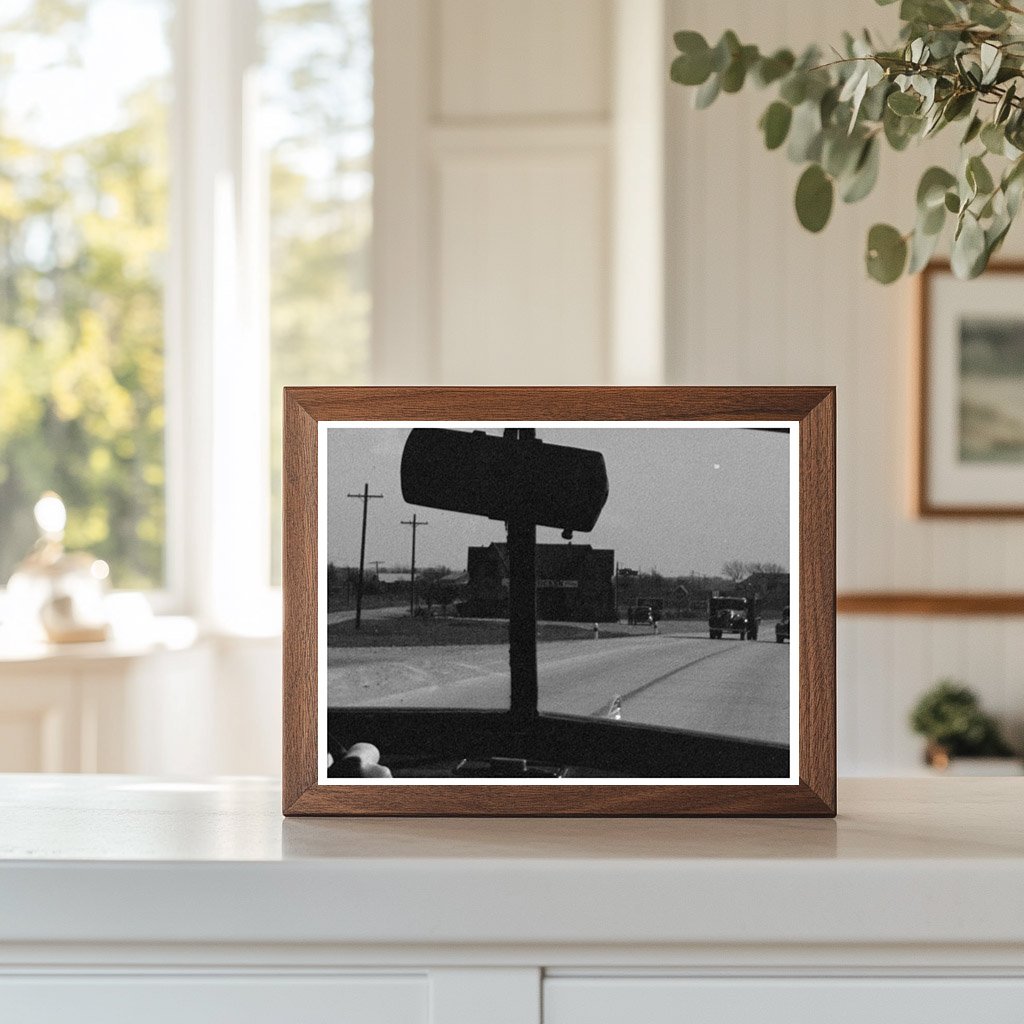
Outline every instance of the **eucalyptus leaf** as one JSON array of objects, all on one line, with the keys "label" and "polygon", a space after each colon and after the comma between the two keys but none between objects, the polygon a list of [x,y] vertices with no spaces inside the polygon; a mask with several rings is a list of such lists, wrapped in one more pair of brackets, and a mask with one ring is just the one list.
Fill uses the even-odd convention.
[{"label": "eucalyptus leaf", "polygon": [[973,93],[961,93],[950,95],[943,107],[943,117],[947,123],[964,117],[970,113],[974,105],[976,97]]},{"label": "eucalyptus leaf", "polygon": [[756,47],[743,46],[735,55],[731,63],[721,74],[721,87],[723,92],[730,93],[738,92],[743,86],[748,72],[758,59],[759,55]]},{"label": "eucalyptus leaf", "polygon": [[803,173],[798,182],[795,197],[795,205],[798,218],[803,227],[812,232],[817,232],[823,229],[830,218],[834,195],[834,188],[831,180],[818,164],[810,164]]},{"label": "eucalyptus leaf", "polygon": [[980,134],[980,139],[988,152],[994,155],[1003,155],[1006,142],[1004,129],[1000,125],[990,122],[982,127]]},{"label": "eucalyptus leaf", "polygon": [[945,203],[925,210],[919,210],[917,228],[922,233],[930,236],[940,234],[945,224],[947,209]]},{"label": "eucalyptus leaf", "polygon": [[869,87],[862,103],[859,118],[862,122],[867,121],[876,122],[881,120],[885,111],[887,98],[893,91],[893,84],[882,77],[875,85]]},{"label": "eucalyptus leaf", "polygon": [[980,156],[973,156],[968,161],[966,169],[966,176],[968,181],[972,186],[977,194],[982,194],[986,195],[992,192],[995,186],[991,175]]},{"label": "eucalyptus leaf", "polygon": [[780,98],[794,107],[804,102],[807,97],[807,74],[802,71],[795,71],[787,76],[782,82],[779,93]]},{"label": "eucalyptus leaf", "polygon": [[963,215],[957,233],[954,238],[951,255],[951,264],[954,274],[961,279],[968,279],[976,276],[975,267],[984,260],[986,252],[985,234],[979,222],[968,210]]},{"label": "eucalyptus leaf", "polygon": [[762,116],[760,124],[764,133],[765,144],[767,149],[772,150],[779,148],[785,140],[791,124],[793,111],[789,105],[779,101],[774,101],[766,110]]},{"label": "eucalyptus leaf", "polygon": [[920,227],[914,230],[911,240],[909,258],[907,269],[908,273],[915,274],[922,270],[930,261],[936,249],[942,232],[930,233],[923,231]]},{"label": "eucalyptus leaf", "polygon": [[732,63],[735,55],[740,51],[741,45],[737,36],[732,30],[728,30],[723,33],[711,54],[711,70],[720,74],[726,70]]},{"label": "eucalyptus leaf", "polygon": [[870,137],[864,145],[859,160],[849,181],[845,185],[842,192],[842,198],[845,203],[855,203],[866,197],[874,187],[877,181],[880,165],[879,152],[880,148],[877,137]]},{"label": "eucalyptus leaf", "polygon": [[1006,27],[1008,20],[1004,13],[986,2],[975,2],[970,4],[968,15],[971,21],[990,29],[999,30]]},{"label": "eucalyptus leaf", "polygon": [[1002,63],[1002,52],[1001,48],[988,41],[981,44],[979,53],[982,72],[981,86],[988,86],[995,82]]},{"label": "eucalyptus leaf", "polygon": [[818,103],[806,101],[794,110],[788,138],[787,155],[792,162],[797,163],[819,159],[822,148],[822,127]]},{"label": "eucalyptus leaf", "polygon": [[1007,205],[1007,213],[1010,219],[1011,223],[1018,213],[1020,209],[1022,197],[1024,199],[1024,177],[1019,176],[1004,186],[1004,193],[1006,197]]},{"label": "eucalyptus leaf", "polygon": [[886,110],[883,119],[883,127],[886,140],[893,149],[897,151],[904,150],[923,125],[923,118],[911,117],[901,117],[895,114],[890,110]]},{"label": "eucalyptus leaf", "polygon": [[967,146],[978,136],[983,126],[982,120],[975,115],[970,122],[961,142],[961,146]]},{"label": "eucalyptus leaf", "polygon": [[705,48],[704,53],[697,55],[685,53],[673,59],[670,70],[670,76],[673,81],[685,85],[700,85],[706,81],[711,73],[710,52]]},{"label": "eucalyptus leaf", "polygon": [[697,109],[705,109],[711,105],[719,94],[721,89],[719,74],[712,74],[706,82],[698,88],[694,98],[694,104]]},{"label": "eucalyptus leaf", "polygon": [[955,176],[943,168],[936,166],[932,166],[925,171],[920,180],[917,191],[916,199],[919,210],[924,212],[944,204],[947,190],[956,184],[957,180]]},{"label": "eucalyptus leaf", "polygon": [[856,138],[844,133],[837,126],[823,132],[822,140],[821,164],[827,174],[837,179],[854,170],[865,144],[865,139],[863,133]]},{"label": "eucalyptus leaf", "polygon": [[897,229],[888,224],[876,224],[869,231],[867,241],[866,266],[870,277],[883,284],[888,284],[898,279],[903,272],[907,259],[907,246],[906,241]]},{"label": "eucalyptus leaf", "polygon": [[902,116],[915,114],[920,108],[920,99],[914,94],[897,91],[895,91],[888,96],[888,107],[894,114]]},{"label": "eucalyptus leaf", "polygon": [[753,70],[753,78],[760,86],[765,87],[786,76],[792,69],[795,64],[795,57],[791,51],[782,48],[770,56],[762,57]]},{"label": "eucalyptus leaf", "polygon": [[993,119],[995,123],[1000,124],[1007,120],[1013,109],[1012,105],[1016,95],[1016,83],[1014,82],[1007,87],[997,105]]}]

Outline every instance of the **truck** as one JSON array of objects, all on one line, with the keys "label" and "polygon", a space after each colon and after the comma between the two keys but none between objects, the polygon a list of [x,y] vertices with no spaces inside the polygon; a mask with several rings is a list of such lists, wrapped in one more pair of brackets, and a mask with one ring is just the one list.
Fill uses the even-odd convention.
[{"label": "truck", "polygon": [[725,633],[737,633],[740,640],[757,640],[759,620],[757,614],[756,602],[753,598],[738,596],[713,596],[709,598],[708,615],[709,635],[711,639],[721,639]]}]

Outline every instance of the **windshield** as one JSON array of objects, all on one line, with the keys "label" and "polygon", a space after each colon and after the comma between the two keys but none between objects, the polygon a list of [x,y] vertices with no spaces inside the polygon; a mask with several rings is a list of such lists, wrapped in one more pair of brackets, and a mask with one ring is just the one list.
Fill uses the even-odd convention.
[{"label": "windshield", "polygon": [[[520,714],[526,730],[537,717],[601,723],[612,729],[641,726],[682,735],[700,734],[785,748],[790,740],[789,648],[756,627],[779,618],[789,599],[789,445],[780,434],[728,428],[555,427],[540,423],[534,439],[486,431],[332,425],[327,431],[327,706],[341,724],[355,710],[376,729],[385,712],[431,712],[432,741],[445,731],[443,711],[459,724],[468,752],[474,723],[467,713]],[[506,493],[523,500],[505,479],[475,478],[471,459],[478,443],[488,460],[488,472],[517,473],[522,450],[535,453],[542,473],[545,451],[560,448],[558,471],[550,483],[557,497],[541,494],[547,523],[574,514],[574,490],[562,487],[575,451],[585,454],[589,466],[575,488],[585,487],[597,455],[608,473],[604,492],[597,486],[587,530],[532,525],[532,583],[526,597],[531,619],[526,658],[535,669],[525,688],[514,664],[524,666],[523,645],[511,670],[510,623],[516,593],[516,544],[501,512]],[[745,598],[713,596],[734,583],[728,576],[748,553],[763,558],[758,571],[775,589],[758,593],[757,616],[722,623],[709,637],[708,610],[748,611]],[[416,505],[407,500],[407,452],[434,454],[438,462],[417,481],[433,504]],[[642,773],[643,741],[625,746],[620,774]],[[448,483],[442,461],[447,450],[461,453]],[[539,748],[551,760],[573,756],[546,743]],[[458,511],[438,507],[452,495]],[[359,733],[360,740],[375,743],[375,733]],[[540,491],[526,478],[525,493]]]}]

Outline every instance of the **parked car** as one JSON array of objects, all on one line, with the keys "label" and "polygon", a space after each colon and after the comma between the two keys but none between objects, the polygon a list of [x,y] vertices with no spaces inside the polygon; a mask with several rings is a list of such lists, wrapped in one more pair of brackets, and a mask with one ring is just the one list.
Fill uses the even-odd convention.
[{"label": "parked car", "polygon": [[790,610],[788,606],[783,609],[782,617],[775,627],[776,642],[781,643],[790,639]]},{"label": "parked car", "polygon": [[756,640],[758,635],[758,622],[756,604],[753,599],[744,597],[711,597],[709,601],[708,618],[709,635],[711,639],[721,639],[724,633],[737,633],[740,639]]}]

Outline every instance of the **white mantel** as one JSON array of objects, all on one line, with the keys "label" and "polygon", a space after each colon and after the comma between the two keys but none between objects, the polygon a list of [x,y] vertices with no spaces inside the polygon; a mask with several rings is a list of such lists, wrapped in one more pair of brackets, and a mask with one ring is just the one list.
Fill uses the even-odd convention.
[{"label": "white mantel", "polygon": [[[1019,1021],[1024,995],[1024,781],[1011,779],[848,780],[841,784],[838,820],[282,819],[277,785],[252,779],[191,782],[108,776],[5,776],[0,781],[0,1004],[9,982],[19,994],[81,1006],[83,978],[109,1021],[107,998],[156,999],[176,979],[203,975],[200,994],[249,992],[258,1021],[273,1019],[271,990],[311,1009],[356,989],[380,995],[383,1017],[369,1006],[368,1021],[603,1021],[621,998],[648,1020],[659,1022],[687,1001],[714,1022],[743,1007],[799,1014],[802,999],[815,998],[817,1020],[846,1022],[854,1011],[903,1022],[914,1007],[940,1023],[961,1006],[980,1005],[988,1022]],[[850,998],[824,999],[840,976]],[[204,1002],[188,1019],[206,1021]]]}]

